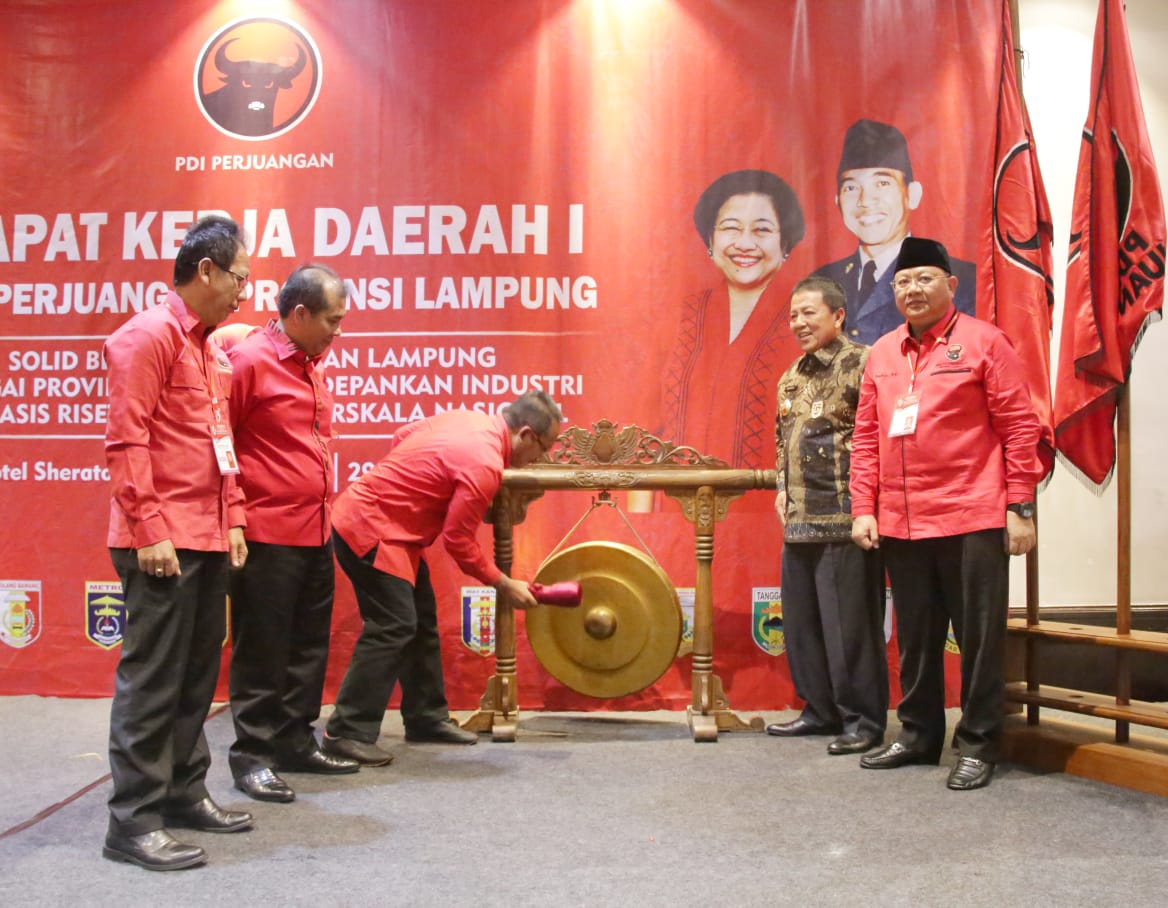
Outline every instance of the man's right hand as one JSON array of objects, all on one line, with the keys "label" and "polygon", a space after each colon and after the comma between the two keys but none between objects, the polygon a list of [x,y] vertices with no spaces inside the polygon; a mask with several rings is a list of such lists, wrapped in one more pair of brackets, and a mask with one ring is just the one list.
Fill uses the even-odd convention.
[{"label": "man's right hand", "polygon": [[876,518],[872,515],[863,515],[853,520],[851,535],[854,542],[864,550],[869,550],[879,548],[879,536]]},{"label": "man's right hand", "polygon": [[496,586],[497,594],[497,604],[506,603],[517,609],[526,610],[537,606],[538,604],[527,584],[515,579],[504,576]]},{"label": "man's right hand", "polygon": [[157,578],[181,574],[180,566],[176,551],[170,539],[165,539],[151,545],[142,547],[137,550],[138,563],[140,571]]},{"label": "man's right hand", "polygon": [[778,491],[775,502],[775,510],[782,526],[785,527],[786,522],[788,499],[786,491]]}]

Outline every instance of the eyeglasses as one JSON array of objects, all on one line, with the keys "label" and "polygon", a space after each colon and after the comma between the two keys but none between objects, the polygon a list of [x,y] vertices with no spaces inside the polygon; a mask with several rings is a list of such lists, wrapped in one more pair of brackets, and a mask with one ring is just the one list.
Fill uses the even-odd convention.
[{"label": "eyeglasses", "polygon": [[528,427],[531,431],[532,435],[536,440],[543,454],[547,454],[554,445],[556,440],[555,438],[550,442],[545,444],[544,439],[535,430]]},{"label": "eyeglasses", "polygon": [[240,275],[230,269],[224,267],[214,263],[220,270],[232,276],[236,282],[237,290],[242,288],[249,282],[249,277]]},{"label": "eyeglasses", "polygon": [[896,291],[905,292],[914,284],[926,293],[945,280],[945,277],[929,273],[925,273],[914,276],[908,275],[897,276],[893,282],[893,286]]}]

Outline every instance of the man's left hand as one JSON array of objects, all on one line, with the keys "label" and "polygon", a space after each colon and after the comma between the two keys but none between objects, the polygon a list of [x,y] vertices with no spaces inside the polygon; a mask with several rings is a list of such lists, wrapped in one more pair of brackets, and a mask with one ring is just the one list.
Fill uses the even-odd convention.
[{"label": "man's left hand", "polygon": [[243,567],[247,557],[248,552],[244,534],[244,529],[241,527],[231,527],[228,531],[228,536],[230,559],[231,566],[237,568]]},{"label": "man's left hand", "polygon": [[1036,530],[1033,518],[1027,519],[1011,511],[1006,511],[1006,550],[1009,555],[1025,555],[1033,549],[1036,543]]}]

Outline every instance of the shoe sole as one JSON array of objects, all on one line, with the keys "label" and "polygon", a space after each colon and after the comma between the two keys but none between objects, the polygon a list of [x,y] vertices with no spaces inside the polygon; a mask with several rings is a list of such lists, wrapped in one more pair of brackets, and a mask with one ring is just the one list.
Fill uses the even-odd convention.
[{"label": "shoe sole", "polygon": [[169,829],[177,829],[213,833],[233,833],[246,831],[252,828],[254,824],[254,818],[243,822],[230,825],[214,826],[202,826],[184,823],[183,821],[171,818],[163,817],[164,826]]},{"label": "shoe sole", "polygon": [[330,755],[354,760],[361,766],[373,767],[386,766],[393,762],[393,756],[388,754],[383,758],[379,758],[375,760],[369,760],[360,758],[351,754],[344,754],[331,751],[327,751]]},{"label": "shoe sole", "polygon": [[477,737],[467,740],[463,740],[435,737],[414,737],[406,736],[405,739],[408,743],[425,744],[435,744],[461,746],[471,746],[478,743]]},{"label": "shoe sole", "polygon": [[235,784],[236,789],[253,800],[271,803],[289,803],[295,800],[295,793],[290,790],[287,794],[269,793],[271,794],[253,793]]},{"label": "shoe sole", "polygon": [[[350,774],[358,772],[360,767],[360,761],[353,760],[356,765],[350,767],[330,769],[287,766],[277,766],[276,768],[279,772],[286,773],[293,773],[323,775],[335,775]],[[345,757],[345,759],[355,759],[351,757]]]},{"label": "shoe sole", "polygon": [[132,864],[147,870],[156,871],[166,871],[186,869],[206,863],[207,859],[206,854],[183,861],[164,864],[156,864],[144,861],[129,854],[103,845],[103,857],[112,861]]}]

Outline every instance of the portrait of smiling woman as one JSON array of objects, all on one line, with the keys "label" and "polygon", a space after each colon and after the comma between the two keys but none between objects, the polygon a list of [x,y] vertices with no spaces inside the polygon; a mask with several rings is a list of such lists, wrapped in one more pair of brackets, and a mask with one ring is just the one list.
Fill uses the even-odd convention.
[{"label": "portrait of smiling woman", "polygon": [[700,195],[693,212],[694,225],[722,279],[715,285],[685,299],[680,316],[677,342],[665,374],[662,398],[665,418],[664,438],[741,466],[761,467],[773,456],[773,393],[780,370],[779,342],[786,334],[786,301],[772,284],[790,252],[804,236],[804,217],[794,190],[776,174],[761,170],[740,170],[722,175]]}]

